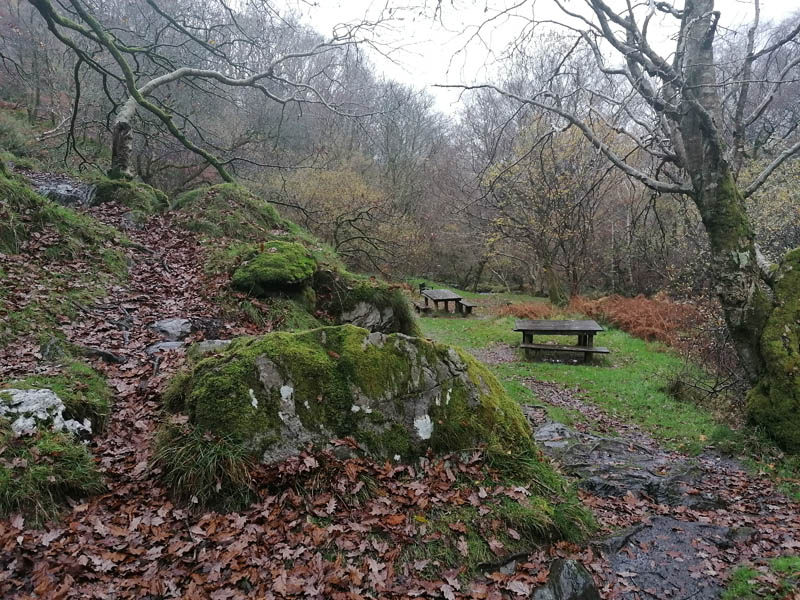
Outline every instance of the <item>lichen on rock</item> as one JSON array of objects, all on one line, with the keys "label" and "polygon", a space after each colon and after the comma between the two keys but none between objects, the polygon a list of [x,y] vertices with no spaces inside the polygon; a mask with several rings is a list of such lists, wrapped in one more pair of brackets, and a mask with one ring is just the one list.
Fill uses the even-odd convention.
[{"label": "lichen on rock", "polygon": [[59,432],[66,431],[78,436],[91,435],[92,429],[90,420],[86,417],[82,422],[64,417],[64,412],[68,409],[59,396],[49,389],[5,389],[0,392],[0,417],[12,419],[10,426],[12,431],[17,434],[31,433],[43,427]]},{"label": "lichen on rock", "polygon": [[400,334],[386,335],[347,325],[293,333],[276,332],[260,337],[235,339],[222,353],[200,360],[171,386],[167,402],[172,409],[187,413],[191,424],[200,430],[244,444],[268,464],[298,453],[309,444],[324,446],[335,438],[354,437],[370,454],[382,458],[412,458],[428,451],[447,452],[474,448],[483,444],[522,453],[535,450],[524,416],[487,369],[470,356],[453,348]]}]

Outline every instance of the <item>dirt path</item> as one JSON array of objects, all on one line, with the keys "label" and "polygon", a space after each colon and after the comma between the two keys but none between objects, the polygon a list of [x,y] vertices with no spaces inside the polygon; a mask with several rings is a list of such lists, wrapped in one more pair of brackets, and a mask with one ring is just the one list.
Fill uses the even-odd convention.
[{"label": "dirt path", "polygon": [[608,568],[599,574],[606,597],[631,599],[652,598],[714,599],[720,596],[722,583],[731,568],[743,561],[758,563],[767,557],[796,553],[800,546],[800,507],[776,491],[771,480],[748,473],[737,461],[708,453],[695,458],[663,449],[652,437],[634,425],[609,417],[598,407],[581,399],[577,394],[552,383],[528,379],[524,382],[542,402],[579,411],[592,420],[591,429],[615,432],[614,438],[587,432],[585,423],[571,428],[548,421],[544,411],[533,408],[527,411],[536,439],[545,452],[560,464],[564,471],[578,480],[584,502],[593,508],[603,529],[616,532],[610,539],[595,546]]}]

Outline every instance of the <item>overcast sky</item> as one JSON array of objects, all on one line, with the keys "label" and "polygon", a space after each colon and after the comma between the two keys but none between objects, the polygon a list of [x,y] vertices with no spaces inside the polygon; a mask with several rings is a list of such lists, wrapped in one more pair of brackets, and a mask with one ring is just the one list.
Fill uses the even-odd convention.
[{"label": "overcast sky", "polygon": [[[437,104],[442,111],[449,112],[457,98],[457,92],[433,88],[433,84],[454,84],[486,81],[493,59],[491,52],[500,52],[520,29],[523,16],[534,14],[537,19],[555,18],[561,14],[551,0],[536,0],[527,4],[519,16],[498,18],[482,31],[485,44],[473,39],[466,52],[462,49],[477,25],[496,15],[497,11],[507,5],[518,4],[519,0],[444,0],[441,21],[431,19],[431,11],[402,9],[412,4],[414,0],[287,0],[288,4],[302,12],[304,21],[328,37],[337,23],[357,21],[365,17],[373,19],[386,12],[386,7],[394,8],[392,26],[381,30],[380,39],[393,49],[390,60],[373,51],[371,60],[385,76],[419,88],[424,87],[437,98]],[[721,11],[721,26],[728,27],[751,21],[753,12],[753,0],[717,0],[716,8]],[[761,0],[761,20],[778,20],[800,9],[800,0]],[[662,16],[663,27],[669,27],[675,19]],[[565,0],[571,9],[584,3],[574,0]],[[435,5],[436,0],[427,0],[428,5]],[[417,4],[424,4],[426,0],[416,0]]]}]

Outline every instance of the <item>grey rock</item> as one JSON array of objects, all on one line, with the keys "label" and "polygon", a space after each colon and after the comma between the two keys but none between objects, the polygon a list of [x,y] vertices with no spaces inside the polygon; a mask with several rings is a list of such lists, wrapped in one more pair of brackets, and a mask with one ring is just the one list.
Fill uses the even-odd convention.
[{"label": "grey rock", "polygon": [[86,418],[83,422],[63,418],[66,407],[61,399],[50,389],[5,389],[0,392],[0,416],[4,416],[14,419],[11,424],[12,430],[17,434],[30,432],[40,427],[46,427],[56,431],[67,431],[76,435],[91,435],[91,422]]},{"label": "grey rock", "polygon": [[375,332],[380,332],[387,333],[391,331],[395,321],[394,310],[390,307],[386,307],[381,310],[373,304],[361,301],[352,310],[342,313],[339,320],[343,323],[349,323],[369,330]]},{"label": "grey rock", "polygon": [[231,340],[203,340],[192,345],[189,349],[189,354],[193,357],[222,350],[226,348],[231,342]]},{"label": "grey rock", "polygon": [[555,422],[549,422],[537,428],[534,432],[534,439],[541,445],[547,448],[556,449],[565,448],[570,444],[570,440],[575,440],[575,432],[563,424]]},{"label": "grey rock", "polygon": [[166,342],[159,342],[151,345],[146,348],[146,353],[150,355],[154,354],[161,351],[179,350],[183,350],[185,347],[185,343],[178,341],[168,341]]},{"label": "grey rock", "polygon": [[557,559],[551,564],[548,582],[543,586],[535,590],[531,596],[531,600],[600,600],[599,592],[590,573],[578,562],[573,560]]},{"label": "grey rock", "polygon": [[184,318],[171,318],[158,321],[152,324],[151,328],[159,332],[166,340],[171,342],[180,341],[184,339],[191,334],[194,329],[191,320]]},{"label": "grey rock", "polygon": [[53,201],[66,206],[85,206],[91,204],[95,194],[95,186],[76,182],[65,182],[44,183],[36,186],[37,192]]}]

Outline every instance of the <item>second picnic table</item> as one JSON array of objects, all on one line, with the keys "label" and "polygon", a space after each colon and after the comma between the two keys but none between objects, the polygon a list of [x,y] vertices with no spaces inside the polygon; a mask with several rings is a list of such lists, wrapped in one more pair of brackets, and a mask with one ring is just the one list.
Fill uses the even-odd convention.
[{"label": "second picnic table", "polygon": [[449,303],[454,302],[455,312],[465,315],[472,313],[473,304],[464,300],[463,297],[447,289],[422,289],[421,293],[424,299],[426,308],[429,306],[429,300],[434,302],[435,307],[438,312],[439,308],[439,302],[444,302],[446,312],[449,312]]},{"label": "second picnic table", "polygon": [[[587,363],[594,353],[610,353],[606,347],[594,347],[593,342],[594,335],[605,330],[593,320],[516,320],[514,331],[521,331],[524,338],[520,347],[526,350],[544,350],[574,352],[582,352]],[[533,335],[577,335],[577,345],[559,345],[533,342]]]}]

